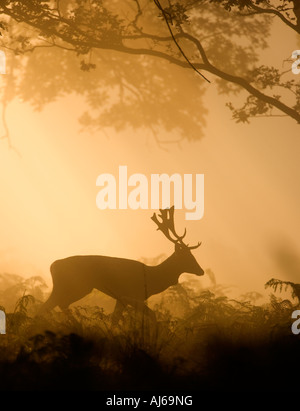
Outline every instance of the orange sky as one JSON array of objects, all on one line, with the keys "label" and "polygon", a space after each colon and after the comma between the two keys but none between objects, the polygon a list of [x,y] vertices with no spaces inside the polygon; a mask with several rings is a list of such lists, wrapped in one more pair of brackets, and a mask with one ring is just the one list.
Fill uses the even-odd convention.
[{"label": "orange sky", "polygon": [[[143,257],[155,257],[163,252],[167,255],[173,251],[172,245],[159,233],[150,218],[154,212],[150,210],[99,210],[96,206],[96,177],[102,173],[118,174],[118,165],[128,165],[128,174],[141,173],[149,177],[151,173],[205,173],[205,217],[199,221],[184,221],[184,211],[176,211],[178,231],[187,226],[187,241],[192,244],[202,240],[202,246],[193,253],[202,267],[213,270],[218,282],[235,285],[243,292],[252,290],[263,291],[263,284],[272,277],[300,282],[288,269],[284,273],[274,256],[275,250],[288,247],[297,266],[300,253],[299,233],[300,229],[300,167],[299,163],[300,143],[299,125],[287,118],[256,119],[249,125],[238,125],[231,120],[229,110],[223,105],[229,98],[219,97],[212,83],[205,100],[209,109],[205,138],[198,142],[169,146],[166,152],[144,133],[108,131],[109,138],[100,133],[91,136],[87,132],[79,133],[80,126],[77,121],[83,107],[82,99],[72,96],[47,106],[41,113],[34,112],[30,106],[16,100],[8,107],[7,119],[13,144],[21,154],[21,158],[2,141],[0,148],[1,229],[0,234],[0,272],[11,272],[27,276],[41,274],[51,283],[49,266],[56,259],[77,254],[104,254],[136,259]],[[281,61],[290,56],[292,51],[297,48],[297,39],[283,30],[274,34],[274,47],[265,54],[273,61]],[[210,282],[204,278],[201,282],[206,286]]]}]

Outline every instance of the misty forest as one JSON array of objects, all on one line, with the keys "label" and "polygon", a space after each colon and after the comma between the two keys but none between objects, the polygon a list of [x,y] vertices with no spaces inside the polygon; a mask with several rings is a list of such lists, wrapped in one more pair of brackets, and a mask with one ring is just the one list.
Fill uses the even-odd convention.
[{"label": "misty forest", "polygon": [[[5,313],[6,331],[0,335],[0,390],[146,390],[243,391],[290,390],[300,361],[300,343],[295,312],[300,308],[300,285],[297,280],[300,267],[285,254],[281,254],[282,266],[292,266],[290,278],[285,270],[258,280],[265,294],[252,288],[233,296],[226,282],[214,269],[214,260],[202,262],[198,255],[206,239],[202,232],[190,234],[193,222],[177,225],[177,213],[172,206],[169,210],[148,210],[142,215],[149,237],[172,246],[172,252],[168,255],[156,245],[156,257],[143,256],[135,260],[108,257],[98,248],[100,257],[71,257],[55,261],[48,272],[36,275],[9,272],[0,264],[0,310]],[[16,159],[22,156],[22,150],[14,140],[9,109],[16,99],[40,112],[63,97],[79,97],[82,103],[80,116],[74,115],[72,120],[93,137],[86,143],[91,147],[112,130],[119,136],[128,131],[147,135],[159,152],[171,152],[175,146],[181,150],[210,138],[205,131],[214,106],[207,96],[211,89],[225,102],[225,111],[232,124],[246,129],[255,121],[262,141],[273,128],[282,127],[282,134],[288,137],[289,129],[298,130],[300,122],[300,77],[291,70],[297,71],[297,52],[292,59],[293,48],[273,60],[271,50],[280,30],[294,38],[300,50],[300,2],[287,0],[80,0],[17,1],[0,0],[0,50],[5,52],[5,74],[1,75],[1,151],[7,150]],[[192,274],[178,282],[181,273]],[[135,211],[129,215],[133,226]],[[5,232],[1,232],[1,241],[5,243]],[[199,276],[207,282],[200,285]]]}]

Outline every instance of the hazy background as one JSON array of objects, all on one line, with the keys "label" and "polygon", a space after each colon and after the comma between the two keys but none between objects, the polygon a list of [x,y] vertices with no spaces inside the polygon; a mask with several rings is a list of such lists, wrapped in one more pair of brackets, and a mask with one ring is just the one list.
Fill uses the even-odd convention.
[{"label": "hazy background", "polygon": [[[193,252],[201,266],[214,272],[218,282],[235,286],[242,292],[253,290],[262,292],[264,283],[272,277],[299,282],[300,274],[300,183],[300,128],[291,118],[268,118],[254,119],[250,125],[240,125],[231,120],[231,113],[224,105],[230,98],[218,95],[213,83],[205,86],[208,90],[204,101],[209,111],[204,138],[197,142],[184,142],[180,145],[167,145],[167,152],[158,146],[148,132],[123,131],[118,133],[112,130],[92,135],[85,131],[81,132],[78,118],[86,108],[82,99],[73,95],[50,104],[41,112],[34,111],[30,105],[16,99],[7,108],[7,118],[12,142],[21,156],[7,147],[6,141],[0,142],[0,273],[9,272],[26,276],[41,275],[51,284],[49,266],[54,260],[76,254],[99,254],[138,259],[144,257],[153,258],[162,253],[168,255],[173,252],[173,247],[150,220],[153,210],[99,210],[96,206],[96,177],[102,173],[113,173],[117,178],[119,165],[128,165],[128,174],[142,173],[149,177],[153,173],[205,173],[205,217],[199,221],[184,221],[184,209],[175,213],[178,231],[187,228],[187,242],[192,244],[202,240],[202,246]],[[263,55],[279,63],[291,56],[292,51],[299,48],[296,38],[279,23],[273,27],[273,46]],[[202,285],[209,285],[206,275],[200,280]],[[203,81],[195,74],[193,82]],[[285,63],[287,69],[292,63]]]}]

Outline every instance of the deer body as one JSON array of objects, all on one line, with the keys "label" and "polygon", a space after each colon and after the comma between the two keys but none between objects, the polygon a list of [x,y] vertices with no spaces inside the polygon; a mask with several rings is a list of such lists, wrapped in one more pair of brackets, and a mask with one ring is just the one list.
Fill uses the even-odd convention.
[{"label": "deer body", "polygon": [[[190,247],[182,242],[184,235],[180,237],[176,235],[173,225],[167,228],[175,235],[176,240],[172,239],[166,231],[166,227],[159,223],[155,214],[152,218],[163,232],[175,245],[175,252],[158,266],[148,266],[138,261],[122,258],[94,255],[74,256],[55,261],[50,268],[53,281],[53,290],[49,298],[43,305],[41,312],[49,310],[57,306],[65,310],[69,305],[86,296],[95,288],[113,298],[117,301],[114,313],[115,318],[119,317],[126,305],[130,305],[143,307],[150,311],[144,303],[149,297],[162,292],[172,285],[177,284],[179,276],[184,272],[195,274],[201,276],[204,272],[197,262],[190,250],[199,246]],[[166,211],[170,212],[171,219],[173,219],[174,207],[169,210],[161,210],[164,220],[163,224],[168,223]]]},{"label": "deer body", "polygon": [[192,270],[194,274],[203,275],[203,271],[190,252],[190,268],[182,260],[181,251],[177,251],[159,265],[155,266],[149,266],[137,261],[128,259],[94,255],[88,256],[74,256],[55,261],[50,268],[53,281],[53,291],[44,308],[51,309],[58,305],[62,310],[66,308],[71,304],[87,295],[95,288],[102,292],[119,301],[134,301],[143,302],[151,296],[162,292],[172,285],[176,284],[180,275],[184,272],[188,272]]}]

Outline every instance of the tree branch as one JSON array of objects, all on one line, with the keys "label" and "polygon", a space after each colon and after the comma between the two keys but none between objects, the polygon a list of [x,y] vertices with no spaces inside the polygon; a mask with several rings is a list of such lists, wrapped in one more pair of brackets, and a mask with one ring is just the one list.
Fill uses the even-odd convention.
[{"label": "tree branch", "polygon": [[[160,36],[143,33],[136,38],[148,38],[158,42],[173,41],[179,50],[185,61],[165,52],[149,48],[139,48],[129,47],[124,44],[124,40],[135,39],[130,36],[121,36],[119,41],[110,42],[106,40],[99,39],[91,34],[80,29],[74,22],[69,19],[50,16],[49,13],[44,15],[53,20],[55,24],[51,26],[52,34],[66,44],[70,44],[78,54],[83,54],[83,50],[88,51],[92,49],[112,50],[123,53],[134,55],[147,55],[163,59],[182,68],[191,68],[208,81],[198,70],[204,70],[222,79],[239,86],[258,99],[274,107],[294,119],[300,124],[300,113],[280,101],[276,98],[270,96],[262,92],[247,81],[244,78],[227,73],[211,64],[201,43],[197,38],[187,33],[182,31],[178,34],[174,34],[170,26],[166,13],[162,8],[158,0],[154,0],[155,4],[162,12],[171,36]],[[191,63],[176,39],[184,38],[195,45],[202,59],[202,63]],[[2,7],[3,11],[17,21],[24,21],[33,27],[37,28],[41,33],[45,32],[48,36],[47,28],[45,28],[43,19],[33,18],[26,20],[24,16],[17,15],[10,9],[6,7]],[[279,15],[283,17],[278,10],[265,9],[255,6],[263,13],[270,13]],[[71,31],[62,29],[59,23],[69,27]],[[61,45],[56,44],[57,47],[65,47]],[[296,28],[291,24],[292,29]]]},{"label": "tree branch", "polygon": [[204,79],[209,83],[211,82],[200,72],[199,72],[195,66],[189,59],[177,41],[170,26],[165,10],[162,7],[159,1],[160,0],[154,0],[154,2],[160,11],[161,11],[168,28],[168,29],[175,44],[184,58],[194,71],[195,71]]},{"label": "tree branch", "polygon": [[[295,25],[289,21],[281,12],[276,9],[266,9],[258,6],[252,3],[251,2],[251,6],[249,6],[259,14],[271,14],[275,15],[281,19],[284,23],[294,30],[299,34],[300,34],[300,26],[297,21],[297,25]],[[250,13],[246,13],[242,15],[245,16],[250,15]]]}]

